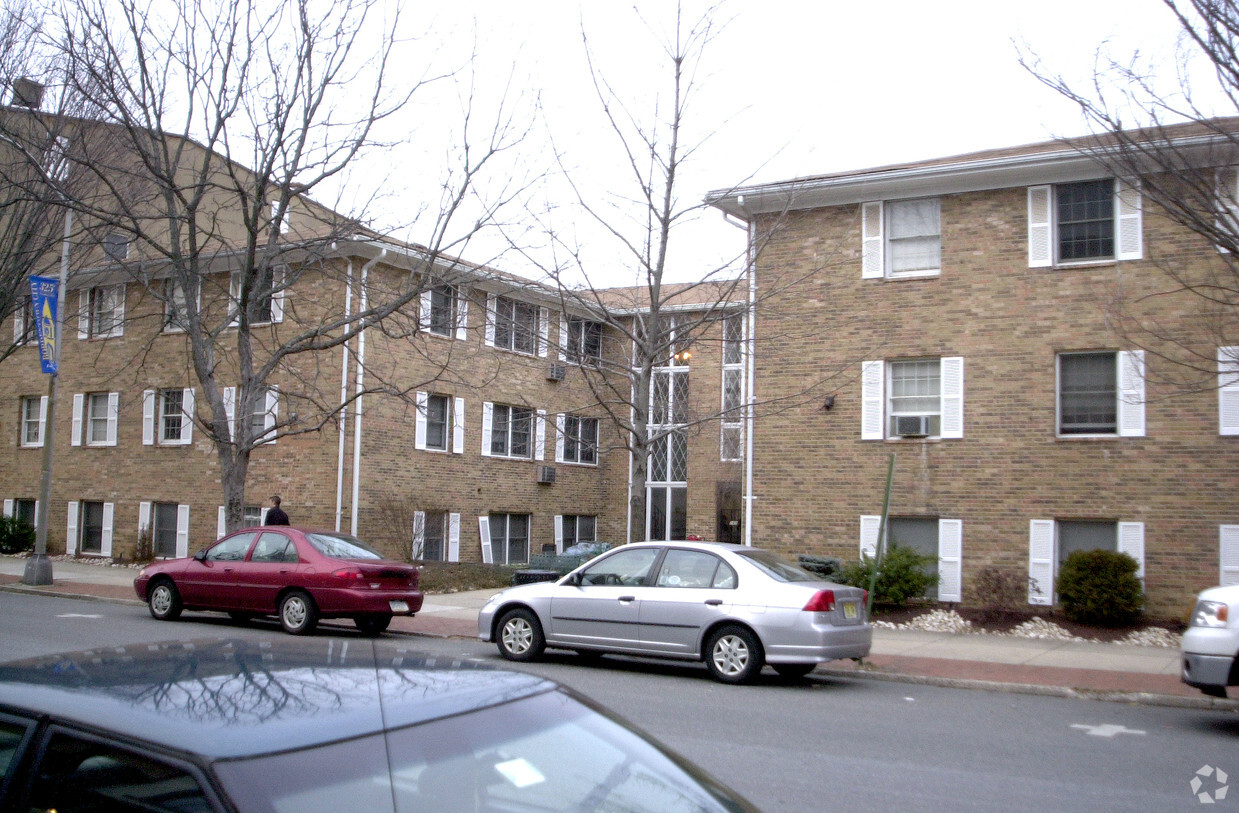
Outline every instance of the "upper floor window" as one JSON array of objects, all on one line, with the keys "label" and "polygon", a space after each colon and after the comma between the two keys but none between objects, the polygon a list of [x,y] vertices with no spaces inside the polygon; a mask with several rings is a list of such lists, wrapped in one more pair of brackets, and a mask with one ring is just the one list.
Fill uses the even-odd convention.
[{"label": "upper floor window", "polygon": [[28,294],[19,297],[13,315],[14,323],[13,344],[20,345],[37,341],[37,330],[32,297]]},{"label": "upper floor window", "polygon": [[182,332],[186,330],[188,325],[188,315],[187,298],[184,287],[178,279],[170,278],[164,281],[164,331],[169,332]]},{"label": "upper floor window", "polygon": [[1239,346],[1218,347],[1218,385],[1219,435],[1239,435]]},{"label": "upper floor window", "polygon": [[[249,324],[277,323],[283,321],[284,289],[286,270],[285,266],[268,266],[253,270],[255,281],[248,301]],[[233,273],[229,287],[235,307],[239,307],[242,277],[241,273]]]},{"label": "upper floor window", "polygon": [[863,362],[862,367],[862,439],[877,439],[903,437],[936,437],[957,439],[963,437],[963,357],[944,357],[939,359],[923,359]]},{"label": "upper floor window", "polygon": [[85,394],[77,393],[73,398],[71,445],[106,446],[115,446],[117,442],[117,427],[119,392],[97,392]]},{"label": "upper floor window", "polygon": [[487,456],[508,457],[530,459],[541,456],[541,447],[544,440],[543,415],[531,408],[488,403],[483,404],[483,454]]},{"label": "upper floor window", "polygon": [[94,287],[81,291],[79,301],[79,338],[103,338],[123,335],[125,289],[124,285]]},{"label": "upper floor window", "polygon": [[539,352],[540,320],[539,306],[502,296],[493,296],[491,300],[491,321],[489,325],[489,345],[532,355]]},{"label": "upper floor window", "polygon": [[940,202],[937,197],[910,200],[866,203],[862,205],[862,277],[867,278],[932,275],[939,273],[941,262]]},{"label": "upper floor window", "polygon": [[1063,435],[1100,435],[1143,436],[1145,432],[1144,399],[1144,351],[1128,352],[1098,352],[1066,353],[1058,355],[1058,434]]},{"label": "upper floor window", "polygon": [[144,392],[143,419],[143,444],[148,445],[156,443],[163,445],[185,445],[191,443],[192,437],[194,406],[194,389],[173,388],[161,390],[148,390]]},{"label": "upper floor window", "polygon": [[742,357],[745,323],[745,314],[738,312],[727,314],[723,322],[723,363],[726,366],[742,364]]},{"label": "upper floor window", "polygon": [[104,254],[109,260],[120,261],[127,259],[129,252],[129,241],[125,235],[118,233],[109,233],[104,236],[103,246]]},{"label": "upper floor window", "polygon": [[689,374],[687,370],[659,369],[654,371],[651,381],[651,400],[650,423],[657,425],[668,425],[683,424],[688,423]]},{"label": "upper floor window", "polygon": [[1140,259],[1142,255],[1142,204],[1138,188],[1114,179],[1103,179],[1028,188],[1028,234],[1030,267],[1119,259]]},{"label": "upper floor window", "polygon": [[563,354],[563,358],[576,363],[595,362],[600,361],[602,356],[602,323],[579,318],[568,318],[561,325],[561,330],[565,332]]},{"label": "upper floor window", "polygon": [[421,324],[429,332],[436,335],[466,339],[467,300],[462,296],[458,286],[446,284],[434,285],[421,293]]},{"label": "upper floor window", "polygon": [[421,450],[450,451],[457,453],[463,452],[464,417],[464,399],[437,394],[418,392],[416,398],[415,448]]},{"label": "upper floor window", "polygon": [[21,418],[20,445],[26,447],[42,447],[44,440],[44,430],[46,418],[47,396],[30,396],[21,398]]},{"label": "upper floor window", "polygon": [[597,455],[599,422],[597,418],[584,417],[566,414],[559,416],[557,460],[561,462],[592,464],[597,464]]},{"label": "upper floor window", "polygon": [[275,442],[275,433],[278,416],[278,390],[272,387],[258,389],[253,399],[251,410],[248,416],[250,423],[252,440],[255,444]]}]

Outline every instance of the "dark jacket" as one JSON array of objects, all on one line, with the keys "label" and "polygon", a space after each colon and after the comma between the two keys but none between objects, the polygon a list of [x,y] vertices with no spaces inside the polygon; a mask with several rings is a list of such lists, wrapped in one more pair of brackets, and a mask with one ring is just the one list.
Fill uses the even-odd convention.
[{"label": "dark jacket", "polygon": [[290,525],[289,517],[286,512],[282,510],[279,506],[274,506],[268,510],[265,517],[264,524],[269,525]]}]

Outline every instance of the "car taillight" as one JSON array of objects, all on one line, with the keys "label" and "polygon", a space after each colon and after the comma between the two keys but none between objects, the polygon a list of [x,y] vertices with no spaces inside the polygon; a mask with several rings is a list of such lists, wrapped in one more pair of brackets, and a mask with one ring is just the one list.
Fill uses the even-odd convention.
[{"label": "car taillight", "polygon": [[339,579],[350,582],[360,580],[366,578],[359,568],[342,568],[333,571],[332,576]]},{"label": "car taillight", "polygon": [[829,612],[833,610],[835,605],[835,596],[833,590],[818,590],[811,598],[803,608],[804,611],[815,612]]}]

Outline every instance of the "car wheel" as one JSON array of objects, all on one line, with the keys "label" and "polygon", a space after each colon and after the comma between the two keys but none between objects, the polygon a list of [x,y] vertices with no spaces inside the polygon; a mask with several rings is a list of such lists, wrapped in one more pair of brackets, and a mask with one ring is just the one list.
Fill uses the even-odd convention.
[{"label": "car wheel", "polygon": [[182,614],[183,605],[177,589],[171,579],[163,578],[152,585],[148,592],[148,608],[153,618],[163,621],[174,621]]},{"label": "car wheel", "polygon": [[737,684],[749,681],[760,672],[764,657],[760,643],[754,634],[746,628],[738,626],[725,626],[715,631],[709,638],[706,648],[706,665],[714,678],[724,683]]},{"label": "car wheel", "polygon": [[387,629],[390,624],[393,616],[389,614],[373,614],[371,615],[361,615],[354,617],[354,622],[360,632],[366,636],[377,636]]},{"label": "car wheel", "polygon": [[232,620],[238,623],[247,623],[253,618],[253,614],[248,612],[236,611],[229,611],[227,614]]},{"label": "car wheel", "polygon": [[312,632],[317,625],[318,617],[318,611],[311,597],[302,591],[293,591],[286,594],[282,599],[279,606],[279,617],[281,625],[285,632],[294,635],[303,635]]},{"label": "car wheel", "polygon": [[816,668],[817,663],[781,663],[770,665],[780,676],[788,678],[798,678],[806,676]]},{"label": "car wheel", "polygon": [[540,655],[545,647],[545,641],[541,626],[535,615],[527,609],[520,608],[509,611],[501,619],[498,626],[497,645],[500,653],[505,659],[522,662],[532,661]]}]

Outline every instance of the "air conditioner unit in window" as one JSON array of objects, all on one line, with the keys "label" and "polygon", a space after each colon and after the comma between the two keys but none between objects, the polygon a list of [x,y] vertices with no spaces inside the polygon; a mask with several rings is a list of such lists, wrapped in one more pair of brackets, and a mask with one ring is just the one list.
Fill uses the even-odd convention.
[{"label": "air conditioner unit in window", "polygon": [[543,465],[538,467],[537,483],[541,484],[553,484],[556,479],[556,467]]},{"label": "air conditioner unit in window", "polygon": [[547,380],[556,381],[561,381],[565,378],[566,369],[564,364],[557,363],[553,363],[549,365],[546,376]]},{"label": "air conditioner unit in window", "polygon": [[895,429],[894,434],[901,437],[924,437],[929,435],[929,416],[895,416]]}]

